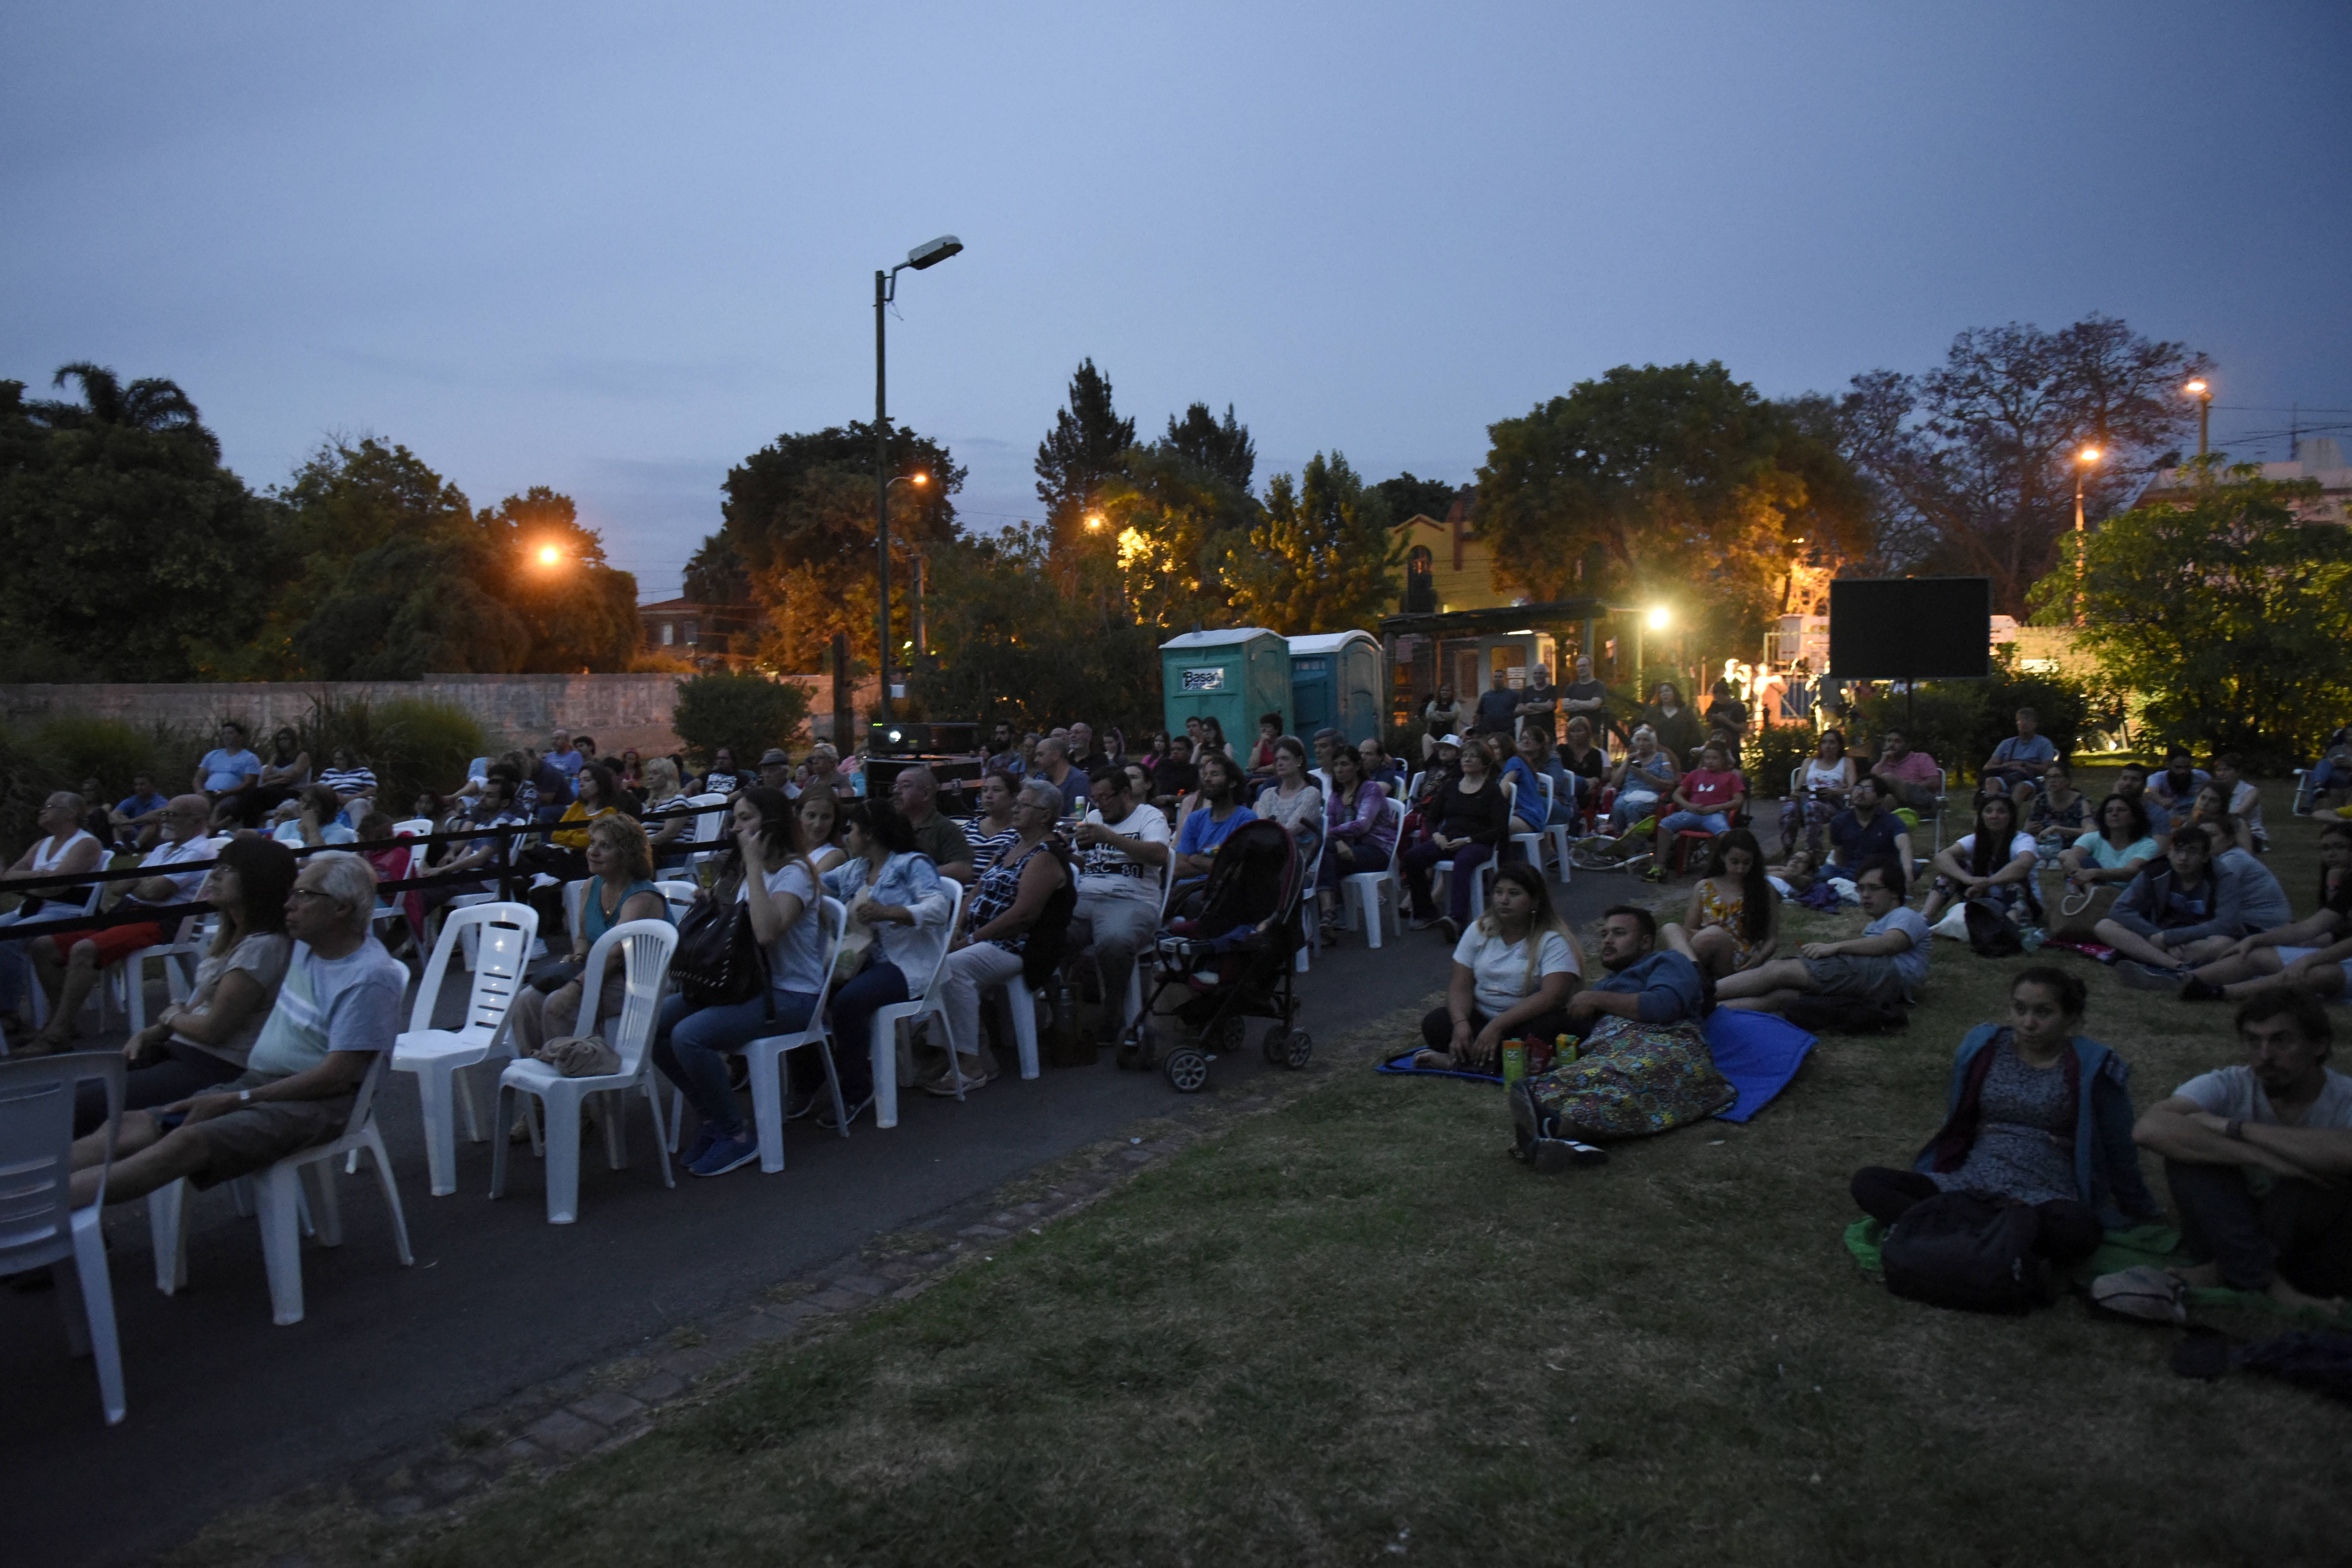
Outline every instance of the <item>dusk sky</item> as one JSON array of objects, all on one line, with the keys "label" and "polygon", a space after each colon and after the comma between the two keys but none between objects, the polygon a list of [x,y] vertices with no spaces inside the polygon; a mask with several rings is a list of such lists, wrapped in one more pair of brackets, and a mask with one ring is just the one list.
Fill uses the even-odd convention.
[{"label": "dusk sky", "polygon": [[404,443],[482,505],[540,482],[571,493],[647,600],[666,596],[719,510],[724,470],[777,434],[872,416],[872,269],[946,232],[967,251],[902,283],[891,335],[892,415],[948,442],[971,472],[960,510],[978,529],[1039,515],[1030,464],[1077,361],[1092,355],[1147,437],[1191,400],[1235,405],[1269,474],[1336,447],[1366,476],[1472,477],[1488,426],[1620,363],[1717,359],[1769,395],[1840,389],[1858,371],[1927,368],[1962,328],[2106,313],[2214,356],[2217,445],[2284,458],[2290,407],[2352,437],[2352,5],[2281,4],[1305,5],[11,5],[0,16],[0,374],[41,388],[72,359],[179,382],[256,488],[276,484],[330,433]]}]

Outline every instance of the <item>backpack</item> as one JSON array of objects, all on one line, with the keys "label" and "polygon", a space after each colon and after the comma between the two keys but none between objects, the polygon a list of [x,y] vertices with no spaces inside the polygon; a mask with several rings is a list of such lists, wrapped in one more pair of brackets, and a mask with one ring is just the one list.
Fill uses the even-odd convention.
[{"label": "backpack", "polygon": [[1882,1245],[1882,1260],[1887,1289],[1895,1295],[1927,1304],[1966,1310],[2021,1314],[2054,1300],[2050,1265],[2032,1250],[2041,1222],[2032,1206],[1947,1191],[1921,1200],[1897,1217]]},{"label": "backpack", "polygon": [[1963,903],[1964,919],[1969,944],[1978,955],[1989,958],[1999,958],[2015,955],[2025,951],[2021,936],[1999,906],[1988,900],[1971,899]]},{"label": "backpack", "polygon": [[668,973],[682,995],[697,1008],[743,1002],[768,993],[769,967],[766,953],[757,940],[747,902],[719,901],[708,890],[699,893],[677,923],[678,939]]}]

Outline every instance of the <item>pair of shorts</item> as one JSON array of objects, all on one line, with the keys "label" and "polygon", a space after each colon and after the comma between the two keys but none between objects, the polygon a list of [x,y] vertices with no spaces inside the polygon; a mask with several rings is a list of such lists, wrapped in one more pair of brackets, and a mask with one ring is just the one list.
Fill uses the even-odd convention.
[{"label": "pair of shorts", "polygon": [[[2284,970],[2323,950],[2315,947],[2298,947],[2280,946],[2275,949]],[[2341,1002],[2352,1002],[2352,959],[2347,959],[2339,964],[2343,976],[2343,986],[2333,999]]]},{"label": "pair of shorts", "polygon": [[144,948],[163,944],[166,941],[161,922],[146,921],[103,928],[65,935],[55,940],[69,952],[72,947],[86,943],[97,949],[96,963],[100,969],[114,963]]},{"label": "pair of shorts", "polygon": [[[300,1151],[331,1142],[344,1132],[356,1100],[355,1090],[326,1100],[252,1102],[195,1125],[205,1144],[206,1163],[190,1177],[199,1190],[267,1168]],[[276,1076],[248,1072],[207,1093],[231,1093],[277,1081]]]},{"label": "pair of shorts", "polygon": [[1902,1004],[1907,1000],[1903,978],[1893,958],[1883,955],[1845,955],[1819,959],[1803,959],[1812,991],[1823,994],[1857,996],[1885,1004]]}]

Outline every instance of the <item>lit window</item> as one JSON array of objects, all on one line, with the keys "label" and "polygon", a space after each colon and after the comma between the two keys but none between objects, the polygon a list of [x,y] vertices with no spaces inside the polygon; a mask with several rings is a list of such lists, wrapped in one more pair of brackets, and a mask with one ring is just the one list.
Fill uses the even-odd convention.
[{"label": "lit window", "polygon": [[660,635],[659,641],[662,646],[672,646],[675,639],[675,626],[673,623],[666,621],[660,624]]}]

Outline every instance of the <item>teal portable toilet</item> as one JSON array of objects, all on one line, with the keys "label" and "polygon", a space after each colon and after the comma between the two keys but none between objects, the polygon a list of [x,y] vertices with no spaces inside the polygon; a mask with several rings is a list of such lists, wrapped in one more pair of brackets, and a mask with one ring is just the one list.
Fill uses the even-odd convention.
[{"label": "teal portable toilet", "polygon": [[1215,718],[1236,756],[1245,756],[1256,735],[1258,717],[1270,712],[1285,715],[1284,731],[1288,732],[1291,706],[1291,658],[1284,637],[1264,627],[1243,627],[1186,634],[1161,644],[1164,717],[1171,734],[1181,733],[1186,719]]},{"label": "teal portable toilet", "polygon": [[1371,635],[1360,629],[1340,633],[1288,637],[1294,732],[1305,741],[1323,728],[1337,728],[1352,745],[1380,734],[1381,706],[1381,647]]}]

